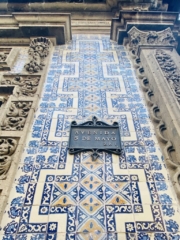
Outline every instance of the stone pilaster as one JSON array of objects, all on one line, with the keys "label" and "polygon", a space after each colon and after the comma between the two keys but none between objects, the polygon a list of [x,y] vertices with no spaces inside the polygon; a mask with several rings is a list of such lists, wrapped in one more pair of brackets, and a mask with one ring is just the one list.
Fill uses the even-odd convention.
[{"label": "stone pilaster", "polygon": [[[14,179],[20,159],[22,153],[24,148],[28,132],[30,130],[34,114],[37,108],[44,82],[49,58],[51,56],[52,42],[47,38],[43,37],[39,37],[31,40],[28,52],[29,56],[22,70],[18,73],[8,72],[2,73],[0,80],[0,146],[0,221],[2,216]],[[1,58],[4,62],[8,60],[8,54],[12,54],[14,52],[19,55],[20,48],[14,47],[6,55],[4,50]],[[9,67],[13,67],[12,63]]]},{"label": "stone pilaster", "polygon": [[134,63],[143,91],[144,91],[151,118],[155,125],[156,133],[163,151],[168,168],[177,194],[180,201],[180,127],[180,68],[179,70],[180,62],[180,58],[176,50],[176,42],[170,28],[164,30],[159,32],[152,31],[146,32],[141,31],[134,27],[128,32],[128,47]]}]

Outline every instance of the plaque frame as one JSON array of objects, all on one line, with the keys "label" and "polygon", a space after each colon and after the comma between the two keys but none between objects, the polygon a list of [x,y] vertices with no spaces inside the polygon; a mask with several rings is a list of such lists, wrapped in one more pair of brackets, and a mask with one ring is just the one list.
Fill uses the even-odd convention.
[{"label": "plaque frame", "polygon": [[[74,154],[85,151],[90,151],[92,152],[91,157],[92,155],[92,160],[95,161],[99,156],[100,158],[99,152],[103,152],[104,151],[110,153],[116,154],[117,155],[121,155],[122,150],[121,139],[120,128],[118,122],[113,122],[113,124],[111,125],[106,123],[102,121],[98,121],[97,117],[93,115],[92,120],[84,122],[84,123],[79,124],[78,125],[76,121],[72,121],[70,126],[70,130],[68,146],[69,154]],[[71,145],[72,141],[73,141],[71,135],[72,137],[72,129],[77,127],[80,128],[85,129],[83,128],[89,129],[93,128],[102,129],[107,129],[105,130],[112,129],[116,129],[116,131],[119,135],[119,143],[116,149],[115,148],[107,147],[109,148],[104,147],[104,148],[86,147],[73,148]]]}]

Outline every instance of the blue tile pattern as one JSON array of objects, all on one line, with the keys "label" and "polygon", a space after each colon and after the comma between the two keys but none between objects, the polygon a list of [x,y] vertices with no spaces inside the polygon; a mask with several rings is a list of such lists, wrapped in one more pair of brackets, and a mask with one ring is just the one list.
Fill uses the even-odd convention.
[{"label": "blue tile pattern", "polygon": [[[72,42],[66,45],[54,47],[53,53],[39,106],[34,119],[33,125],[29,132],[25,148],[22,156],[4,215],[0,232],[2,240],[74,240],[92,239],[103,240],[143,240],[180,239],[180,221],[179,206],[169,179],[169,175],[156,138],[134,71],[125,48],[110,41],[107,35],[74,35]],[[67,150],[70,122],[76,119],[80,124],[95,115],[100,119],[110,124],[117,120],[120,126],[123,149],[121,157],[102,152],[96,162],[92,162],[89,151],[70,156]]]}]

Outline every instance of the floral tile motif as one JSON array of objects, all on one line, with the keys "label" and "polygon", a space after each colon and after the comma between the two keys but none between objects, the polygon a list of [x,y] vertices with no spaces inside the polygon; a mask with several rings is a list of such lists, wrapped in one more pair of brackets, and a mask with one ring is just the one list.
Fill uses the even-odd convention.
[{"label": "floral tile motif", "polygon": [[[150,120],[146,106],[126,50],[125,48],[110,41],[107,35],[74,35],[72,42],[62,46],[54,47],[53,53],[38,109],[35,116],[33,124],[29,132],[24,150],[22,154],[14,182],[4,214],[0,231],[0,238],[4,240],[111,240],[180,240],[180,209],[170,181],[168,172],[155,135],[154,128]],[[123,150],[121,156],[101,152],[96,162],[92,162],[91,152],[84,152],[69,156],[68,149],[68,140],[71,121],[77,120],[80,124],[95,115],[100,119],[110,124],[115,121],[119,122]],[[16,72],[21,69],[26,58],[21,53],[12,72]]]}]

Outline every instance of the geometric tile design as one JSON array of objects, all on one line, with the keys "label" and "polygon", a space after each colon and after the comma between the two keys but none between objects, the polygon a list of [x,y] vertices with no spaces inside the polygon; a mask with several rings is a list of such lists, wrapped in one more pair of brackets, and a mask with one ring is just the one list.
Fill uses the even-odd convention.
[{"label": "geometric tile design", "polygon": [[[173,240],[180,239],[180,219],[179,206],[170,181],[168,172],[159,147],[143,98],[126,50],[124,47],[110,41],[107,35],[74,35],[71,43],[61,46],[55,46],[40,102],[32,127],[29,132],[25,148],[19,164],[17,172],[4,215],[0,232],[0,239],[7,240],[56,240],[82,240],[86,239],[109,240]],[[95,115],[100,119],[110,124],[116,120],[120,126],[123,151],[120,156],[102,152],[96,162],[92,162],[90,152],[84,152],[73,155],[68,155],[67,146],[69,134],[70,121],[77,120],[80,124]],[[22,64],[22,59],[18,59],[16,65],[20,68]]]}]

